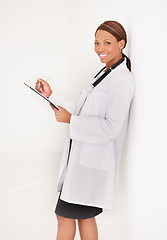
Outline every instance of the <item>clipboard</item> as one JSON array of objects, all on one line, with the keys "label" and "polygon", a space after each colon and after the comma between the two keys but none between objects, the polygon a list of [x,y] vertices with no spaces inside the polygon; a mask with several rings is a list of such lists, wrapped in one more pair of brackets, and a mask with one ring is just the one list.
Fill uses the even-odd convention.
[{"label": "clipboard", "polygon": [[54,106],[59,112],[60,109],[55,105],[47,98],[35,89],[24,82],[24,84],[36,93],[42,97],[51,104],[52,104],[53,108]]}]

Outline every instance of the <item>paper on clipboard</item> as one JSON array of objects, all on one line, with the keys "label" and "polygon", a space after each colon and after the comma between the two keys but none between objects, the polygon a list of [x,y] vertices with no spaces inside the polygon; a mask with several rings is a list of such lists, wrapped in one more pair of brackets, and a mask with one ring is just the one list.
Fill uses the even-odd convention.
[{"label": "paper on clipboard", "polygon": [[35,89],[24,82],[24,84],[36,93],[42,97],[47,101],[50,103],[59,111],[60,109],[55,105],[47,98]]}]

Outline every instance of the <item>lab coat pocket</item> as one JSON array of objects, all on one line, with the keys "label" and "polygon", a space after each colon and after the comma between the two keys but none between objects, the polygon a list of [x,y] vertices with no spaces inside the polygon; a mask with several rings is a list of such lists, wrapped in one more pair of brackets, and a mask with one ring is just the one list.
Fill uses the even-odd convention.
[{"label": "lab coat pocket", "polygon": [[105,117],[107,101],[107,94],[105,94],[105,93],[93,90],[89,96],[88,97],[86,102],[84,106],[89,115],[94,116],[101,117]]},{"label": "lab coat pocket", "polygon": [[108,170],[108,169],[114,158],[113,157],[113,145],[111,141],[110,143],[96,144],[84,143],[83,146],[80,159],[80,164],[84,166],[96,169],[104,170]]}]

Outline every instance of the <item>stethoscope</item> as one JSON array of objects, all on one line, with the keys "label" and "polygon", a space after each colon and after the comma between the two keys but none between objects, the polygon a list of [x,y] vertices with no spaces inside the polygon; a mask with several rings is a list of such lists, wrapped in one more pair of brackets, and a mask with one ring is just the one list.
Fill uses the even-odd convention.
[{"label": "stethoscope", "polygon": [[[123,57],[110,68],[105,72],[92,84],[88,85],[85,89],[85,90],[87,93],[84,100],[82,104],[82,106],[80,106],[80,109],[78,113],[76,114],[78,115],[82,108],[82,107],[88,96],[99,83],[114,69],[118,66],[124,61],[126,56],[123,53]],[[69,158],[70,153],[72,144],[72,140],[71,138],[69,143],[69,147],[68,160]],[[94,79],[98,77],[99,75],[106,67],[103,68],[98,72],[94,78]]]},{"label": "stethoscope", "polygon": [[[118,66],[125,60],[125,56],[123,53],[123,57],[110,68],[105,72],[93,83],[87,86],[86,86],[85,90],[87,93],[91,93],[93,91],[94,87],[96,87],[109,73]],[[99,75],[106,67],[103,67],[96,75],[94,78],[94,79],[98,77]]]}]

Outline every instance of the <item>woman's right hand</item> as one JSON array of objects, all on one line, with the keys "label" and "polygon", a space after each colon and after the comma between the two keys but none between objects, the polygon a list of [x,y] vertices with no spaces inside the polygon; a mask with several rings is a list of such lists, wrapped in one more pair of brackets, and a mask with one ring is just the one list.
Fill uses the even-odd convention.
[{"label": "woman's right hand", "polygon": [[39,78],[37,78],[37,80],[36,84],[35,89],[46,97],[49,98],[52,93],[52,91],[49,84],[44,80]]}]

